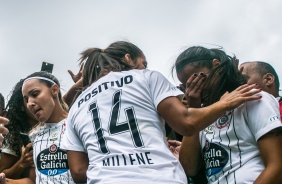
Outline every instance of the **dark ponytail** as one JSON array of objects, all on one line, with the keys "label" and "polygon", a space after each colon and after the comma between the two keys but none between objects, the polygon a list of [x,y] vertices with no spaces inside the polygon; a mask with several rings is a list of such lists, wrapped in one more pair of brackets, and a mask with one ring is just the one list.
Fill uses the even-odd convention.
[{"label": "dark ponytail", "polygon": [[131,43],[123,41],[119,41],[111,44],[105,49],[94,48],[90,48],[82,52],[82,56],[80,59],[80,65],[84,64],[83,75],[83,88],[86,88],[103,76],[107,74],[112,71],[117,72],[133,69],[133,66],[125,61],[125,54],[129,54],[132,60],[135,62],[137,57],[143,57],[144,55],[142,51],[135,45]]}]

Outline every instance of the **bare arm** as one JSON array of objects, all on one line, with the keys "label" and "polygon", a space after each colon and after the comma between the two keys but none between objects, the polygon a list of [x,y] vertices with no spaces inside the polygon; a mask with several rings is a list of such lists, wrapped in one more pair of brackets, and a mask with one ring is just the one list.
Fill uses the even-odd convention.
[{"label": "bare arm", "polygon": [[231,110],[235,108],[241,104],[245,102],[253,100],[257,100],[261,98],[260,96],[252,96],[262,90],[256,89],[249,91],[257,85],[247,85],[247,84],[237,88],[234,92],[224,94],[222,98],[217,102],[207,107],[201,108],[187,108],[175,97],[169,97],[160,102],[157,108],[160,114],[169,125],[174,130],[182,135],[187,136],[191,136],[195,134],[207,127],[217,119],[224,113],[229,110]]},{"label": "bare arm", "polygon": [[257,184],[263,184],[267,183],[276,184],[281,184],[282,182],[282,177],[281,173],[282,167],[282,128],[276,128],[260,138],[258,141],[258,145],[260,150],[261,156],[263,160],[265,167],[264,171],[261,173],[254,183]]},{"label": "bare arm", "polygon": [[[199,133],[192,136],[184,136],[182,140],[182,145],[180,149],[179,155],[179,159],[185,171],[186,175],[190,177],[192,176],[196,176],[201,167],[203,160],[202,162],[201,148],[200,144]],[[201,75],[196,76],[192,76],[187,80],[185,88],[183,85],[182,87],[185,91],[185,100],[182,101],[183,105],[184,103],[187,107],[200,108],[201,106],[201,94],[203,86],[205,80],[205,76],[203,73],[201,77]]]},{"label": "bare arm", "polygon": [[68,72],[73,80],[74,81],[74,85],[71,87],[63,97],[63,99],[67,104],[69,107],[71,106],[74,99],[76,95],[81,89],[83,83],[81,82],[83,82],[82,77],[82,73],[84,65],[85,64],[81,64],[80,67],[79,72],[76,74],[75,74],[70,70],[68,70]]},{"label": "bare arm", "polygon": [[26,178],[15,180],[7,178],[6,177],[4,173],[1,173],[0,176],[1,176],[0,179],[0,184],[35,184],[35,169],[33,166],[30,170],[30,177],[28,178]]},{"label": "bare arm", "polygon": [[2,165],[1,170],[4,174],[5,172],[6,177],[13,179],[17,179],[21,178],[23,173],[28,169],[30,168],[30,167],[33,163],[33,151],[30,150],[30,149],[32,145],[33,144],[29,143],[26,148],[22,148],[22,152],[21,157],[19,160],[17,156],[16,158],[15,156],[3,153],[2,156],[0,164]]},{"label": "bare arm", "polygon": [[77,183],[86,183],[87,181],[86,172],[88,168],[89,162],[88,156],[87,154],[83,152],[73,151],[67,151],[68,161],[69,166],[70,170],[73,180]]}]

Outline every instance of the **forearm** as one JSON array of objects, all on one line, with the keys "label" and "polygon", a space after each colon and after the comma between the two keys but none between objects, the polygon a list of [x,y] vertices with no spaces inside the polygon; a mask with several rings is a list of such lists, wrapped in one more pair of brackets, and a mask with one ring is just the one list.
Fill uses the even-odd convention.
[{"label": "forearm", "polygon": [[26,178],[15,180],[7,178],[6,179],[6,184],[33,184],[36,183],[29,178]]},{"label": "forearm", "polygon": [[275,168],[275,165],[274,167],[270,166],[269,166],[264,169],[264,170],[255,181],[254,184],[267,184],[265,183],[274,184],[280,184],[282,183],[281,170],[278,169],[280,168]]},{"label": "forearm", "polygon": [[199,170],[201,166],[201,149],[199,139],[199,135],[197,134],[194,135],[189,137],[184,136],[182,140],[182,142],[179,154],[179,159],[184,169],[187,176],[192,176],[196,175]]},{"label": "forearm", "polygon": [[30,167],[26,167],[22,166],[20,160],[16,163],[10,168],[3,170],[3,173],[5,173],[6,177],[14,179],[18,179],[21,178],[22,174],[26,171],[26,169]]},{"label": "forearm", "polygon": [[77,183],[85,183],[87,182],[87,178],[86,173],[88,168],[89,162],[88,156],[87,154],[83,152],[73,151],[67,151],[68,161],[69,166],[72,177],[76,184]]},{"label": "forearm", "polygon": [[228,110],[228,107],[223,103],[219,101],[207,107],[199,108],[188,108],[187,122],[188,122],[195,128],[195,132],[199,132],[207,127],[217,120],[220,117]]}]

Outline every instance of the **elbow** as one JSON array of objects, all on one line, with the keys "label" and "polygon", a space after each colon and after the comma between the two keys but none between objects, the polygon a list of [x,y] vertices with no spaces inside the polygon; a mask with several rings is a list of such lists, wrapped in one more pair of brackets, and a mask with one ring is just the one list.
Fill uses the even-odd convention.
[{"label": "elbow", "polygon": [[196,129],[198,128],[193,124],[189,123],[186,122],[185,124],[187,125],[183,127],[180,129],[180,132],[177,132],[184,136],[190,137],[196,135],[194,134],[198,134],[200,132]]},{"label": "elbow", "polygon": [[75,183],[86,183],[87,181],[87,179],[86,172],[84,172],[81,170],[73,171],[75,170],[70,170],[71,172],[72,177]]},{"label": "elbow", "polygon": [[193,177],[197,175],[199,171],[199,169],[197,168],[187,168],[183,170],[185,171],[185,172],[188,177]]}]

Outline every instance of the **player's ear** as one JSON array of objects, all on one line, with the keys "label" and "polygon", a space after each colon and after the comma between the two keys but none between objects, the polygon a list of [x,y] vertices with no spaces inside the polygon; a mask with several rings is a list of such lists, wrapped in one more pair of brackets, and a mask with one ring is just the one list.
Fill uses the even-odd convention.
[{"label": "player's ear", "polygon": [[264,75],[263,78],[263,82],[266,86],[270,86],[274,84],[275,82],[275,76],[273,74],[269,73],[268,73]]},{"label": "player's ear", "polygon": [[125,62],[130,65],[134,66],[133,60],[132,60],[130,55],[128,52],[126,55],[125,53],[124,59],[125,57]]},{"label": "player's ear", "polygon": [[59,86],[57,84],[53,84],[51,88],[51,92],[53,97],[57,97],[59,92]]},{"label": "player's ear", "polygon": [[213,67],[215,67],[219,65],[220,63],[221,62],[217,59],[213,59],[212,63],[213,65]]}]

